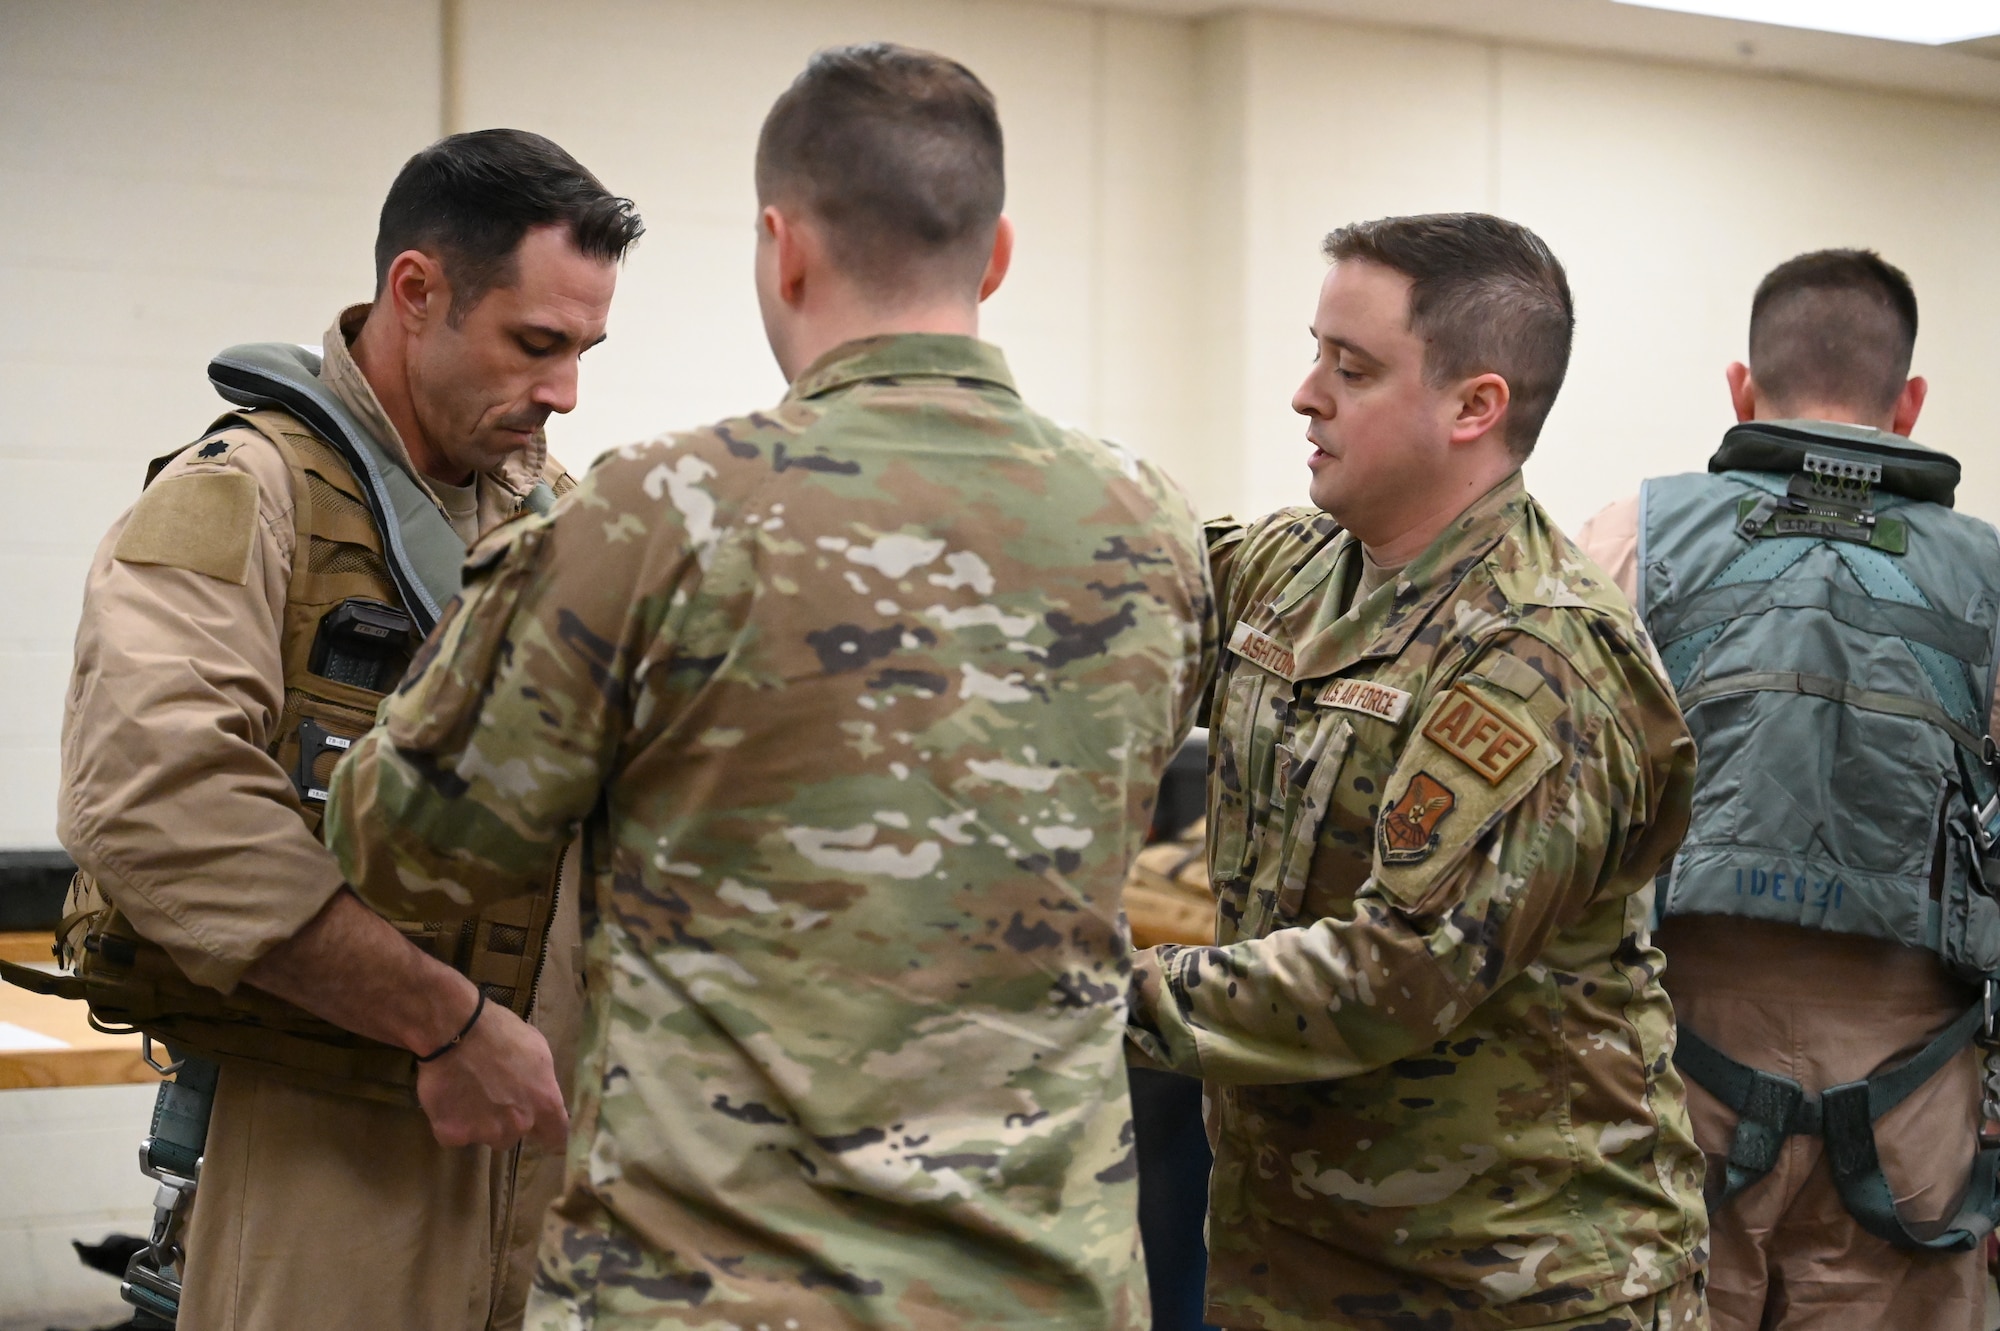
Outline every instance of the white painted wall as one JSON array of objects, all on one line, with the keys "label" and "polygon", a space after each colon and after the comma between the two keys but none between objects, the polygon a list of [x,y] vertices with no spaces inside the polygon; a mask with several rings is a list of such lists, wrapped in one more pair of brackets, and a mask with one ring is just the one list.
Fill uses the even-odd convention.
[{"label": "white painted wall", "polygon": [[[1047,413],[1127,439],[1159,456],[1186,456],[1198,439],[1179,402],[1200,371],[1186,332],[1194,316],[1186,277],[1197,262],[1185,209],[1195,184],[1188,148],[1195,109],[1184,97],[1194,61],[1195,27],[1184,21],[1068,7],[959,0],[885,0],[837,5],[808,0],[759,0],[759,4],[574,4],[552,28],[532,0],[466,0],[462,101],[465,124],[510,123],[549,134],[640,205],[649,227],[622,275],[610,341],[590,355],[585,397],[576,414],[550,428],[559,451],[579,460],[610,444],[776,402],[785,387],[764,346],[751,283],[755,202],[751,168],[756,134],[771,103],[819,47],[882,37],[952,53],[996,91],[1007,138],[1010,212],[1019,235],[1016,259],[1005,285],[986,307],[985,334],[1003,346],[1027,397]],[[545,93],[548,70],[562,69],[569,95],[554,100]]]},{"label": "white painted wall", "polygon": [[0,0],[0,402],[0,462],[8,473],[9,510],[0,538],[0,847],[54,847],[57,740],[83,578],[99,537],[138,491],[147,460],[194,438],[221,406],[202,377],[207,355],[231,343],[268,337],[316,341],[336,308],[368,292],[375,213],[397,165],[437,131],[437,9],[416,0],[357,0],[310,8],[253,1]]},{"label": "white painted wall", "polygon": [[138,1172],[136,1152],[148,1126],[156,1089],[149,1085],[0,1090],[0,1257],[0,1326],[42,1331],[53,1321],[70,1326],[103,1326],[130,1316],[120,1299],[117,1279],[82,1266],[71,1245],[73,1240],[96,1244],[112,1233],[147,1234],[156,1185]]},{"label": "white painted wall", "polygon": [[1317,243],[1338,222],[1401,212],[1459,209],[1493,210],[1537,229],[1567,265],[1579,313],[1573,368],[1526,475],[1559,522],[1572,527],[1652,474],[1700,468],[1730,422],[1722,367],[1746,354],[1749,299],[1761,275],[1796,252],[1838,245],[1872,246],[1910,273],[1922,306],[1916,370],[1931,378],[1933,396],[1915,436],[1957,454],[1966,465],[1961,508],[2000,520],[2000,444],[1984,421],[2000,329],[2000,108],[1283,16],[1253,15],[1218,20],[1247,93],[1240,131],[1241,239],[1247,272],[1226,315],[1243,383],[1238,501],[1250,512],[1301,500],[1306,446],[1287,402],[1312,350],[1305,331],[1324,269]]},{"label": "white painted wall", "polygon": [[[1208,510],[1258,511],[1303,495],[1303,442],[1288,399],[1306,360],[1322,233],[1344,220],[1435,208],[1495,208],[1537,227],[1569,264],[1581,311],[1576,365],[1528,476],[1561,521],[1573,525],[1650,473],[1698,466],[1727,422],[1720,367],[1741,352],[1749,295],[1762,271],[1802,248],[1871,243],[1913,274],[1925,312],[1917,359],[1935,390],[1920,436],[1966,459],[1965,507],[2000,518],[2000,458],[1979,427],[1984,358],[2000,343],[2000,108],[1282,14],[1198,17],[995,0],[574,0],[552,13],[525,0],[457,0],[454,100],[460,125],[515,124],[548,132],[643,208],[651,229],[624,272],[609,342],[586,361],[583,407],[551,430],[558,453],[577,466],[614,443],[774,401],[783,388],[762,342],[751,291],[751,147],[765,108],[816,46],[882,36],[948,50],[995,87],[1009,138],[1010,207],[1022,234],[1015,274],[989,307],[988,332],[1006,348],[1028,397],[1048,412],[1123,439],[1167,464]],[[0,847],[51,846],[61,700],[84,567],[104,527],[135,492],[145,459],[193,436],[216,407],[200,375],[206,355],[232,340],[316,337],[339,304],[366,295],[375,209],[399,162],[445,127],[441,0],[359,0],[331,8],[290,0],[0,0],[0,309],[0,448],[19,500],[0,534]]]}]

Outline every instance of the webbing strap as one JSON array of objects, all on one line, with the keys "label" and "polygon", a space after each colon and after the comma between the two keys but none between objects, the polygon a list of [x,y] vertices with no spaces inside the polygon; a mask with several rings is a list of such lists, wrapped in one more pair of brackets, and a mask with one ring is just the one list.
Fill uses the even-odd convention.
[{"label": "webbing strap", "polygon": [[2000,1212],[2000,1147],[1979,1150],[1959,1213],[1939,1234],[1921,1238],[1902,1220],[1879,1161],[1873,1125],[1962,1053],[1984,1024],[1984,1003],[1971,1007],[1909,1060],[1878,1076],[1829,1088],[1815,1097],[1796,1081],[1739,1063],[1682,1025],[1674,1059],[1680,1071],[1738,1114],[1739,1120],[1728,1154],[1719,1205],[1761,1180],[1774,1167],[1785,1136],[1822,1135],[1826,1143],[1830,1166],[1845,1205],[1858,1223],[1877,1237],[1901,1248],[1948,1252],[1968,1251],[1993,1229]]},{"label": "webbing strap", "polygon": [[160,1083],[143,1163],[150,1168],[188,1180],[196,1180],[206,1140],[217,1077],[217,1065],[201,1058],[180,1056],[180,1065],[173,1080]]},{"label": "webbing strap", "polygon": [[[1849,590],[1825,579],[1799,579],[1784,583],[1743,583],[1705,588],[1660,609],[1649,627],[1658,642],[1669,642],[1745,617],[1776,610],[1819,610],[1852,627],[1879,636],[1900,638],[1931,647],[1957,661],[1985,664],[1992,649],[1988,634],[1964,619],[1939,612],[1920,599],[1905,600]],[[1856,550],[1866,556],[1877,552]]]},{"label": "webbing strap", "polygon": [[[1733,559],[1698,595],[1741,584],[1768,583],[1783,574],[1820,543],[1815,537],[1785,537],[1751,542],[1749,547]],[[1677,692],[1685,685],[1700,657],[1726,627],[1726,622],[1706,626],[1693,634],[1660,646],[1663,663]],[[1655,617],[1675,614],[1678,606],[1655,609]],[[1671,637],[1670,633],[1654,631],[1657,639]]]},{"label": "webbing strap", "polygon": [[1831,677],[1798,672],[1747,672],[1710,679],[1680,692],[1679,701],[1684,711],[1713,698],[1753,692],[1791,692],[1824,698],[1864,710],[1926,721],[1939,727],[1970,754],[1981,755],[1985,738],[1971,731],[1931,701],[1892,693],[1858,688]]},{"label": "webbing strap", "polygon": [[[1925,641],[1907,633],[1901,636],[1932,684],[1944,709],[1969,729],[1978,729],[1982,710],[1975,703],[1964,662],[1973,659],[1971,654],[1952,651],[1946,644]],[[1896,562],[1880,552],[1844,543],[1833,546],[1840,558],[1867,594],[1888,602],[1932,610],[1929,600]]]}]

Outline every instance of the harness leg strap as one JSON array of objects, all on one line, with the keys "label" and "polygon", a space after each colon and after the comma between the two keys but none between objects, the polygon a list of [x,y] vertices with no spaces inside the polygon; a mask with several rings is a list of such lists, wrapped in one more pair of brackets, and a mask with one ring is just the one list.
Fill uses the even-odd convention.
[{"label": "harness leg strap", "polygon": [[1977,1153],[1958,1214],[1928,1237],[1911,1229],[1898,1212],[1892,1191],[1881,1169],[1874,1124],[1963,1051],[1985,1022],[1983,1000],[1945,1029],[1920,1052],[1896,1068],[1868,1080],[1831,1087],[1822,1094],[1828,1162],[1845,1207],[1865,1230],[1898,1248],[1945,1253],[1969,1252],[1993,1228],[2000,1213],[2000,1147],[1982,1147]]},{"label": "harness leg strap", "polygon": [[1680,1072],[1737,1113],[1739,1120],[1729,1148],[1723,1179],[1711,1180],[1706,1190],[1710,1206],[1719,1206],[1764,1178],[1775,1165],[1785,1136],[1818,1131],[1819,1103],[1796,1081],[1745,1065],[1726,1055],[1684,1025],[1679,1029],[1674,1061]]}]

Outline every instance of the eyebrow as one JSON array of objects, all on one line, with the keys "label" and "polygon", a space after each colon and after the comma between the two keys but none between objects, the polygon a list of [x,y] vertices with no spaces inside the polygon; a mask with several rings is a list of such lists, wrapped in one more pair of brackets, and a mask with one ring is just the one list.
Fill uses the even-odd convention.
[{"label": "eyebrow", "polygon": [[[522,326],[521,333],[548,338],[558,346],[565,346],[573,343],[577,340],[563,330],[543,325],[530,324]],[[581,348],[586,351],[608,340],[608,333],[601,333]]]},{"label": "eyebrow", "polygon": [[1309,324],[1308,331],[1316,342],[1324,342],[1340,349],[1354,354],[1378,365],[1382,363],[1380,359],[1361,345],[1350,340],[1321,334]]}]

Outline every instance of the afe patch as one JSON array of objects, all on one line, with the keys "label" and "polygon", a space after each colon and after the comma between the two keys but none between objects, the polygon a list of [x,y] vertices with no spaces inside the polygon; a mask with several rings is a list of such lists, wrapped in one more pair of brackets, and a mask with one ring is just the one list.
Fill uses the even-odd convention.
[{"label": "afe patch", "polygon": [[1468,692],[1454,686],[1423,732],[1424,736],[1475,771],[1491,785],[1498,784],[1536,749],[1535,740]]},{"label": "afe patch", "polygon": [[1240,620],[1234,629],[1228,645],[1230,650],[1261,668],[1290,680],[1296,680],[1296,664],[1294,654],[1286,647]]},{"label": "afe patch", "polygon": [[1379,853],[1384,864],[1410,864],[1425,860],[1437,847],[1440,840],[1439,827],[1456,806],[1456,797],[1450,789],[1426,771],[1419,771],[1412,778],[1402,797],[1381,814],[1378,824]]}]

